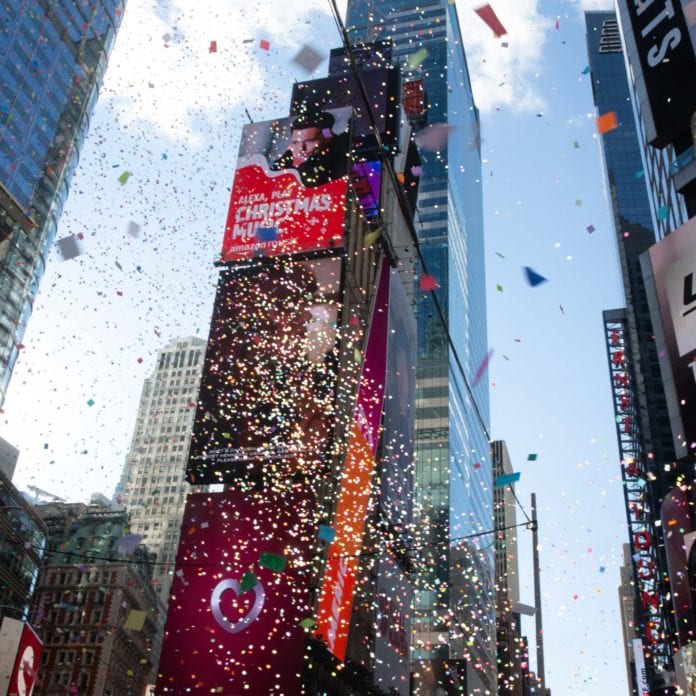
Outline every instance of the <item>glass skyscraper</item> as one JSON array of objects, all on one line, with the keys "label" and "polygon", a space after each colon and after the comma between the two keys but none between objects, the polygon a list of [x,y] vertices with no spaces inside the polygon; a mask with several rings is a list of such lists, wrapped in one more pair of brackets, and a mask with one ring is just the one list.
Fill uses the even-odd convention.
[{"label": "glass skyscraper", "polygon": [[480,534],[492,530],[492,479],[489,446],[489,393],[486,379],[477,379],[478,368],[487,356],[487,336],[479,120],[473,98],[455,5],[443,0],[349,0],[346,23],[352,44],[381,40],[393,41],[393,62],[401,66],[404,81],[423,80],[428,115],[415,134],[423,162],[415,224],[427,272],[438,284],[435,294],[445,320],[444,324],[430,292],[420,292],[416,302],[418,333],[416,441],[416,565],[413,657],[417,674],[420,665],[445,659],[457,673],[466,672],[466,693],[495,692],[495,638],[492,537]]},{"label": "glass skyscraper", "polygon": [[[670,635],[674,635],[674,624],[660,570],[666,571],[659,514],[661,499],[674,484],[672,469],[675,453],[653,330],[639,256],[657,241],[658,233],[643,168],[641,135],[636,125],[620,32],[615,12],[586,12],[588,57],[591,70],[593,97],[599,114],[616,113],[617,127],[600,135],[625,298],[626,308],[604,311],[604,320],[614,399],[617,435],[626,502],[629,537],[635,545],[635,534],[648,534],[653,544],[633,549],[636,624],[633,639],[642,639],[648,666],[651,686],[660,686],[668,680],[672,665]],[[656,598],[656,609],[648,611],[644,597],[646,593]],[[652,562],[658,571],[650,575],[640,569]],[[634,680],[634,694],[639,692],[639,684]],[[660,639],[645,639],[654,632]],[[645,554],[647,558],[638,558],[637,551]],[[632,676],[637,677],[634,664]]]},{"label": "glass skyscraper", "polygon": [[59,220],[106,65],[124,10],[125,0],[1,0],[2,20],[0,24],[0,406],[3,402],[50,248],[54,241]]}]

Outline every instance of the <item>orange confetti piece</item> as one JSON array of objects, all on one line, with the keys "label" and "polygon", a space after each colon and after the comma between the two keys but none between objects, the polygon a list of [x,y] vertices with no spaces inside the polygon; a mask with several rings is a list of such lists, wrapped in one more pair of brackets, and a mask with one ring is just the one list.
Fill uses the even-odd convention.
[{"label": "orange confetti piece", "polygon": [[605,114],[601,115],[596,119],[597,129],[600,134],[603,134],[612,131],[618,127],[618,120],[615,112],[608,112]]}]

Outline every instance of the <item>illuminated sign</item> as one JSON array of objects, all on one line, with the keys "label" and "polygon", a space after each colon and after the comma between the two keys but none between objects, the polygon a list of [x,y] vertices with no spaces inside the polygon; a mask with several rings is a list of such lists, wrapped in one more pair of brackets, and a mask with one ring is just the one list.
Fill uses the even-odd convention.
[{"label": "illuminated sign", "polygon": [[279,256],[342,246],[346,207],[347,179],[350,162],[350,107],[313,112],[275,120],[244,125],[230,201],[221,255],[221,262],[244,260],[257,256]]},{"label": "illuminated sign", "polygon": [[267,259],[246,268],[223,269],[219,278],[187,467],[187,479],[194,484],[232,481],[242,478],[258,480],[299,472],[313,476],[323,467],[333,426],[337,353],[341,259],[331,257],[304,261]]},{"label": "illuminated sign", "polygon": [[345,657],[356,575],[368,509],[382,409],[386,371],[386,351],[388,330],[389,278],[389,264],[382,260],[372,311],[354,417],[349,437],[333,524],[337,534],[330,545],[319,598],[316,633],[325,640],[331,652],[342,662]]},{"label": "illuminated sign", "polygon": [[187,500],[170,599],[157,684],[157,694],[212,693],[301,694],[305,631],[299,624],[311,614],[309,589],[311,542],[317,537],[314,496],[296,486],[276,493],[269,492],[190,494]]},{"label": "illuminated sign", "polygon": [[642,116],[645,122],[649,143],[656,147],[662,147],[689,132],[689,122],[696,107],[696,85],[693,78],[696,73],[696,58],[689,28],[685,20],[681,2],[677,0],[626,0],[618,4],[623,15],[628,15],[630,26],[623,22],[624,33],[628,46],[628,55],[636,80]]},{"label": "illuminated sign", "polygon": [[9,696],[32,696],[36,682],[42,650],[42,642],[29,624],[9,617],[3,617],[0,632],[0,692]]},{"label": "illuminated sign", "polygon": [[[351,72],[293,84],[291,108],[293,113],[300,113],[308,104],[310,108],[325,108],[352,107],[355,112],[353,127],[353,145],[357,150],[373,149],[376,144],[372,125],[373,121],[362,97],[362,91],[354,74]],[[370,101],[370,107],[385,151],[396,151],[399,130],[400,72],[398,68],[386,68],[361,69],[360,77]]]}]

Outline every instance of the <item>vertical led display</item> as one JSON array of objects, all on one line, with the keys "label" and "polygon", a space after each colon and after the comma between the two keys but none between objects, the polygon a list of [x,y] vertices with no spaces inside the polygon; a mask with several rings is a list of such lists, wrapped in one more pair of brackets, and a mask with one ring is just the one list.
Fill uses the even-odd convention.
[{"label": "vertical led display", "polygon": [[318,605],[316,633],[323,639],[336,658],[343,661],[345,657],[356,575],[368,509],[385,387],[389,292],[389,265],[383,261],[378,276],[378,280],[368,333],[355,411],[351,428],[334,517],[335,538],[330,545]]},{"label": "vertical led display", "polygon": [[333,257],[303,261],[269,259],[250,267],[225,269],[220,273],[187,468],[188,481],[195,484],[238,480],[261,481],[298,472],[313,476],[322,469],[333,424],[341,261]]},{"label": "vertical led display", "polygon": [[308,584],[312,540],[316,539],[315,501],[310,493],[295,487],[276,494],[267,491],[248,493],[232,492],[189,495],[185,511],[163,643],[157,686],[157,694],[201,693],[244,694],[302,694],[301,686],[305,633],[300,623],[310,615]]},{"label": "vertical led display", "polygon": [[221,255],[222,262],[241,260],[257,256],[277,256],[342,246],[346,205],[347,179],[350,162],[350,122],[352,110],[348,108],[319,110],[308,103],[300,115],[244,125],[230,201]]}]

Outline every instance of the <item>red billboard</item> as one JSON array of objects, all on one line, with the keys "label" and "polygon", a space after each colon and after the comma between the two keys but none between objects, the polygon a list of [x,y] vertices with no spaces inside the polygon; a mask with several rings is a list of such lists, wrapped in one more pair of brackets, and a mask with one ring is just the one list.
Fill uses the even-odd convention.
[{"label": "red billboard", "polygon": [[198,493],[189,495],[185,510],[163,642],[156,694],[301,694],[305,630],[300,624],[311,615],[308,585],[312,544],[316,537],[315,502],[311,492],[295,487],[279,493],[251,492]]},{"label": "red billboard", "polygon": [[311,260],[263,259],[247,268],[235,267],[222,270],[219,279],[187,467],[187,478],[194,485],[243,479],[258,481],[299,472],[312,476],[322,470],[333,426],[338,342],[339,301],[342,261],[335,257]]},{"label": "red billboard", "polygon": [[8,617],[4,617],[0,631],[0,693],[17,696],[31,696],[34,690],[41,657],[42,647],[41,641],[28,623]]},{"label": "red billboard", "polygon": [[347,182],[350,160],[350,123],[352,108],[313,110],[308,109],[296,116],[244,125],[228,212],[221,256],[221,262],[241,260],[253,257],[286,255],[342,246],[346,207]]},{"label": "red billboard", "polygon": [[365,527],[375,465],[374,461],[377,448],[385,387],[388,327],[389,283],[389,264],[383,261],[378,276],[378,280],[368,333],[355,411],[349,438],[334,517],[335,538],[330,545],[318,605],[316,634],[323,639],[334,656],[342,662],[345,658],[356,575]]}]

